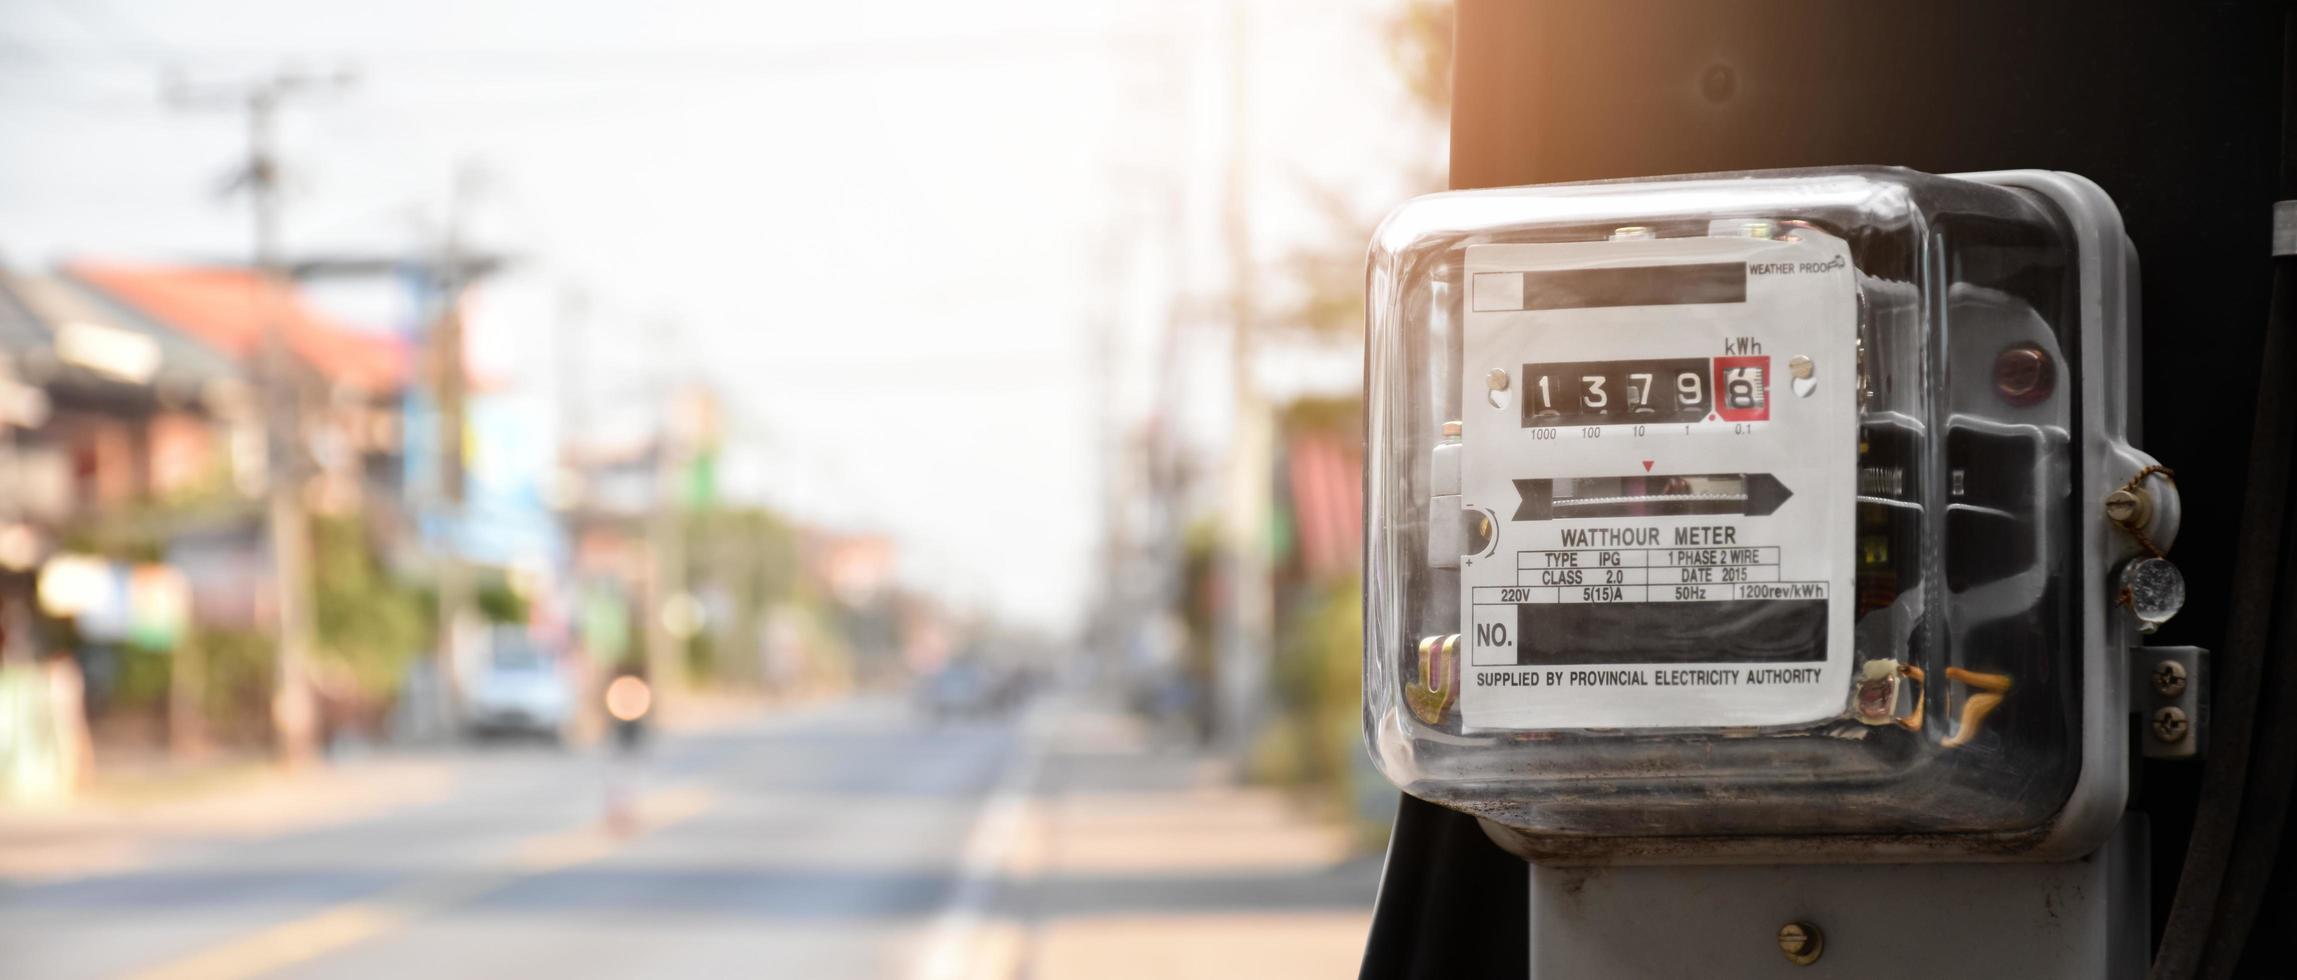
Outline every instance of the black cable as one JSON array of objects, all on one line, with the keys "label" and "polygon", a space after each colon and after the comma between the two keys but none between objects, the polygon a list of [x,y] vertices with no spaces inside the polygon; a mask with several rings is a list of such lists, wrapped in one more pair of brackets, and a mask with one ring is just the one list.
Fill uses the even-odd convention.
[{"label": "black cable", "polygon": [[[2218,898],[2218,911],[2207,942],[2203,944],[2202,975],[2220,980],[2237,975],[2260,911],[2275,886],[2277,861],[2282,847],[2293,784],[2297,777],[2297,662],[2292,662],[2293,646],[2297,646],[2297,526],[2284,525],[2278,596],[2269,633],[2253,736],[2252,758],[2229,865]],[[2297,300],[2297,293],[2281,296],[2277,287],[2277,300]]]},{"label": "black cable", "polygon": [[1359,975],[1362,980],[1449,980],[1456,977],[1501,980],[1529,977],[1529,864],[1493,845],[1473,817],[1403,794],[1390,841]]},{"label": "black cable", "polygon": [[[2266,704],[2275,730],[2297,705],[2297,667],[2276,654],[2276,638],[2286,645],[2290,634],[2273,629],[2297,600],[2297,579],[2284,571],[2285,515],[2291,507],[2292,404],[2287,381],[2297,374],[2291,330],[2297,328],[2297,256],[2272,257],[2272,296],[2260,360],[2260,378],[2241,528],[2232,577],[2231,609],[2224,651],[2214,658],[2209,745],[2191,840],[2150,976],[2155,980],[2185,980],[2198,976],[2227,977],[2235,967],[2266,883],[2286,809],[2289,768],[2297,762],[2297,745],[2263,745],[2252,768],[2261,699],[2270,673],[2274,683]],[[2297,199],[2297,29],[2297,13],[2285,14],[2281,95],[2282,135],[2276,187],[2280,199]],[[2278,617],[2275,608],[2276,592],[2290,592]]]}]

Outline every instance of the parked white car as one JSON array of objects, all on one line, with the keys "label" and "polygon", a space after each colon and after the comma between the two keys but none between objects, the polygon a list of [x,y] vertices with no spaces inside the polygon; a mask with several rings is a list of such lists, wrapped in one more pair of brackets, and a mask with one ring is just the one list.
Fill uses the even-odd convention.
[{"label": "parked white car", "polygon": [[483,669],[477,672],[462,694],[464,727],[474,734],[527,734],[559,739],[572,718],[575,694],[572,681],[560,659],[527,638],[498,637]]}]

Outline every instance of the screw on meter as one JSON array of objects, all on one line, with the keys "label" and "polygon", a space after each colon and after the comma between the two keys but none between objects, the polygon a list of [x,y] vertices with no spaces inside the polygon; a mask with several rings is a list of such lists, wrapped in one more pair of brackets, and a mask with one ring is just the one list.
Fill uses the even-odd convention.
[{"label": "screw on meter", "polygon": [[1851,679],[1853,539],[1857,430],[1857,284],[1842,240],[1808,229],[1791,237],[1704,237],[1480,245],[1465,249],[1469,291],[1463,326],[1463,420],[1459,456],[1461,507],[1495,517],[1494,546],[1460,560],[1463,619],[1460,716],[1466,730],[1802,725],[1840,714]]}]

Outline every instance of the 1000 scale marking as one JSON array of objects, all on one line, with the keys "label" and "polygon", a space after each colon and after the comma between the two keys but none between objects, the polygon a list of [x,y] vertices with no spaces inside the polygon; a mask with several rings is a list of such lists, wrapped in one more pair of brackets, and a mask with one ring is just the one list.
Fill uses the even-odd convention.
[{"label": "1000 scale marking", "polygon": [[1660,425],[1617,423],[1563,427],[1559,426],[1534,427],[1526,430],[1534,441],[1551,441],[1566,437],[1585,439],[1602,439],[1607,430],[1615,432],[1625,428],[1634,438],[1668,434],[1679,427],[1681,434],[1710,433],[1750,434],[1767,423],[1761,422],[1736,422],[1702,421],[1702,422]]}]

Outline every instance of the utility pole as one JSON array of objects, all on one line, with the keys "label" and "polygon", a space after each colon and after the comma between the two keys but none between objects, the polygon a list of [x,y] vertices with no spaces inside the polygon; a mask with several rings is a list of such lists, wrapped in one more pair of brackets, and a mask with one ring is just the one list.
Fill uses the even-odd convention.
[{"label": "utility pole", "polygon": [[438,506],[446,520],[437,553],[438,634],[434,652],[441,713],[451,728],[460,705],[461,625],[470,610],[472,593],[470,569],[460,553],[460,534],[466,491],[464,435],[467,423],[467,377],[461,295],[468,280],[462,239],[464,219],[476,179],[474,170],[466,164],[456,170],[445,215],[436,285],[440,306],[429,335],[437,433]]},{"label": "utility pole", "polygon": [[[1122,655],[1135,625],[1128,527],[1128,490],[1124,468],[1124,440],[1117,405],[1116,351],[1120,318],[1098,300],[1083,313],[1091,331],[1090,353],[1096,462],[1100,478],[1100,576],[1096,613],[1091,621],[1093,653],[1112,660]],[[1102,282],[1120,283],[1126,272],[1114,228],[1104,230],[1095,258]]]},{"label": "utility pole", "polygon": [[1224,185],[1223,228],[1229,263],[1232,386],[1235,417],[1227,462],[1224,534],[1228,551],[1229,601],[1215,683],[1222,739],[1238,755],[1248,751],[1258,721],[1266,711],[1264,692],[1269,671],[1271,602],[1267,548],[1269,465],[1273,441],[1272,422],[1255,377],[1254,330],[1257,311],[1249,209],[1250,132],[1248,76],[1248,11],[1245,0],[1231,0],[1230,145]]},{"label": "utility pole", "polygon": [[[437,582],[437,630],[432,657],[437,691],[421,704],[424,730],[444,732],[452,725],[459,699],[457,623],[467,617],[472,597],[469,568],[458,550],[461,511],[467,494],[465,467],[469,390],[462,299],[469,287],[513,261],[504,255],[473,251],[466,239],[468,211],[480,181],[476,168],[466,165],[456,171],[443,220],[437,228],[435,253],[360,253],[300,259],[293,264],[294,279],[385,277],[408,285],[425,326],[416,328],[421,357],[418,384],[429,393],[433,418],[428,429],[437,443],[424,454],[433,464],[436,483],[415,503],[440,522],[439,538],[431,542],[432,563]],[[426,237],[435,229],[421,224]]]},{"label": "utility pole", "polygon": [[582,461],[581,437],[587,433],[588,376],[585,368],[587,318],[591,309],[588,295],[574,287],[567,287],[559,294],[557,306],[560,326],[552,335],[555,343],[557,412],[562,478],[571,478],[577,491],[587,490],[579,484],[588,476]]},{"label": "utility pole", "polygon": [[659,330],[663,357],[656,385],[656,397],[667,412],[655,444],[655,497],[646,528],[648,562],[643,615],[645,667],[657,698],[685,687],[687,644],[691,637],[687,622],[671,622],[671,609],[687,612],[687,563],[685,480],[694,461],[705,408],[688,397],[700,398],[699,393],[679,387],[675,381],[675,327],[666,322]]},{"label": "utility pole", "polygon": [[234,183],[248,190],[253,212],[253,265],[260,284],[255,306],[263,330],[257,376],[266,423],[267,522],[274,577],[276,661],[272,712],[277,748],[284,763],[300,766],[316,758],[317,711],[308,680],[314,624],[309,527],[301,492],[305,479],[301,399],[282,306],[293,288],[281,262],[279,172],[275,143],[275,114],[288,98],[337,91],[349,84],[349,76],[283,72],[245,85],[201,92],[179,83],[169,86],[168,101],[181,108],[230,108],[244,111],[247,125],[247,161]]}]

